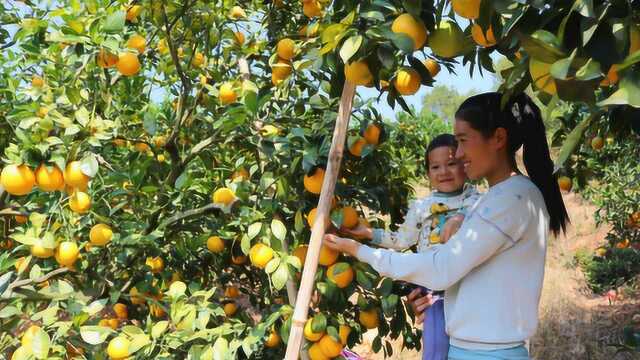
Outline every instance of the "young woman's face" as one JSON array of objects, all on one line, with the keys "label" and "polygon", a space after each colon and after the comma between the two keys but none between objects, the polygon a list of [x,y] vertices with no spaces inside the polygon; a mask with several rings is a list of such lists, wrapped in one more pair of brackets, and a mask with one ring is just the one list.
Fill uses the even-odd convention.
[{"label": "young woman's face", "polygon": [[470,179],[475,180],[485,177],[490,172],[494,165],[492,160],[495,156],[495,148],[491,143],[490,139],[486,139],[481,132],[472,128],[469,122],[457,118],[454,125],[454,133],[458,143],[458,147],[455,156],[461,163],[466,174]]},{"label": "young woman's face", "polygon": [[432,187],[441,192],[452,192],[457,191],[463,188],[466,178],[461,162],[455,158],[455,148],[447,146],[441,146],[430,151],[427,156],[429,165],[428,174]]}]

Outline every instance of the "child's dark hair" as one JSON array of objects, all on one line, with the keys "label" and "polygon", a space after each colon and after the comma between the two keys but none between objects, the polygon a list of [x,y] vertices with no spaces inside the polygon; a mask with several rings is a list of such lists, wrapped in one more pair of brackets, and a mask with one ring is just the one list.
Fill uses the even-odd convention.
[{"label": "child's dark hair", "polygon": [[454,135],[450,134],[440,134],[431,140],[428,145],[425,154],[425,164],[427,171],[429,168],[429,160],[428,156],[431,151],[437,148],[442,147],[450,147],[454,149],[457,149],[458,144],[456,139],[455,139]]},{"label": "child's dark hair", "polygon": [[560,191],[556,176],[553,171],[553,163],[550,157],[548,144],[544,125],[540,110],[536,104],[524,93],[514,95],[502,106],[503,94],[496,92],[491,92],[470,97],[462,103],[455,114],[455,118],[468,122],[472,128],[480,132],[486,137],[492,136],[497,128],[504,128],[507,133],[508,151],[514,170],[519,171],[515,159],[515,153],[522,145],[524,163],[529,176],[542,193],[550,218],[550,229],[556,236],[561,230],[565,232],[569,218]]}]

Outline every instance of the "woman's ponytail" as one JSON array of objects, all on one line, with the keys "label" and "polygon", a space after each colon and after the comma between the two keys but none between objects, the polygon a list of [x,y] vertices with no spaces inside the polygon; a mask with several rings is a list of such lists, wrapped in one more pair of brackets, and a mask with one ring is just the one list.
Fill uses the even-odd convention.
[{"label": "woman's ponytail", "polygon": [[550,156],[544,123],[541,114],[540,110],[530,97],[522,93],[512,97],[503,111],[505,111],[506,122],[512,122],[514,131],[508,135],[520,138],[515,143],[522,141],[523,151],[523,160],[529,177],[542,193],[550,219],[550,229],[556,236],[561,230],[566,233],[566,225],[569,219],[556,177],[553,172],[554,166]]}]

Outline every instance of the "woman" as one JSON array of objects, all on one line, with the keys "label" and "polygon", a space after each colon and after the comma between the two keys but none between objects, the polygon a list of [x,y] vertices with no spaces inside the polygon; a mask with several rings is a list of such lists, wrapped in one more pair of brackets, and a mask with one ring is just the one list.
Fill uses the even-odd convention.
[{"label": "woman", "polygon": [[[401,253],[368,247],[355,241],[329,234],[325,236],[325,246],[342,251],[370,264],[382,275],[438,290],[445,290],[445,309],[446,327],[450,340],[449,360],[483,359],[530,359],[523,343],[535,333],[538,320],[538,308],[544,274],[546,247],[549,229],[555,234],[565,230],[568,217],[553,171],[543,122],[538,107],[524,94],[517,95],[501,107],[502,94],[493,92],[474,96],[466,100],[457,111],[454,132],[458,142],[456,158],[463,162],[466,174],[471,180],[486,179],[491,188],[467,212],[459,230],[443,245],[419,254]],[[528,178],[519,173],[515,160],[515,153],[522,146]],[[446,224],[450,230],[454,225]]]}]

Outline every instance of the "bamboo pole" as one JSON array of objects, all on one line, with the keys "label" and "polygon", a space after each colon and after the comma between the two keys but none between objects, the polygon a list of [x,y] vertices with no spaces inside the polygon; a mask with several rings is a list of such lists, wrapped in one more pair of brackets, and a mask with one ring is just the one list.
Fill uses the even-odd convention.
[{"label": "bamboo pole", "polygon": [[[301,282],[292,319],[292,325],[286,351],[285,360],[296,360],[299,353],[303,338],[303,329],[306,322],[318,264],[318,259],[325,231],[325,221],[315,221],[313,227],[307,254],[304,265]],[[355,92],[355,85],[345,81],[339,106],[338,114],[335,126],[325,175],[320,195],[316,219],[324,219],[328,217],[343,153],[344,145]]]}]

